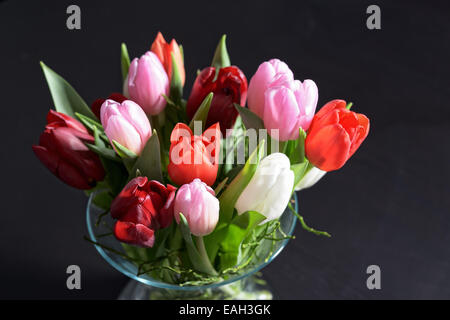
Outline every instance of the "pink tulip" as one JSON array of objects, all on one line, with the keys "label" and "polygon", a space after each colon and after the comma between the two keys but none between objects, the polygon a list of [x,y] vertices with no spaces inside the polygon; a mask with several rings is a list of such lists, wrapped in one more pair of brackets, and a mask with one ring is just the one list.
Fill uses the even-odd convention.
[{"label": "pink tulip", "polygon": [[297,79],[293,81],[283,76],[276,79],[270,84],[265,93],[265,97],[263,118],[264,124],[270,135],[272,129],[278,129],[278,141],[294,140],[298,138],[300,126],[305,132],[309,127],[314,116],[318,98],[318,90],[316,84],[311,80],[305,80],[303,83]]},{"label": "pink tulip", "polygon": [[292,72],[287,65],[287,64],[277,59],[270,59],[272,60],[263,63],[259,66],[257,71],[251,79],[249,84],[248,91],[248,96],[247,100],[249,109],[259,116],[261,118],[263,118],[264,102],[264,94],[270,83],[274,80],[276,76],[283,74],[288,78],[293,80],[294,78]]},{"label": "pink tulip", "polygon": [[101,105],[100,114],[101,122],[105,130],[105,133],[111,142],[111,144],[113,139],[131,151],[138,155],[140,154],[151,134],[151,127],[148,118],[140,106],[131,100],[126,100],[121,103],[108,99]]},{"label": "pink tulip", "polygon": [[199,179],[194,179],[191,183],[182,185],[178,190],[175,200],[174,209],[175,218],[178,224],[180,221],[179,213],[181,213],[185,216],[192,234],[196,236],[204,236],[210,234],[214,229],[218,221],[219,215],[219,202],[212,189]]},{"label": "pink tulip", "polygon": [[169,95],[169,79],[163,66],[157,56],[153,52],[147,51],[140,59],[136,58],[130,63],[128,78],[128,92],[131,99],[139,104],[148,115],[157,115],[165,108],[166,102],[162,94]]}]

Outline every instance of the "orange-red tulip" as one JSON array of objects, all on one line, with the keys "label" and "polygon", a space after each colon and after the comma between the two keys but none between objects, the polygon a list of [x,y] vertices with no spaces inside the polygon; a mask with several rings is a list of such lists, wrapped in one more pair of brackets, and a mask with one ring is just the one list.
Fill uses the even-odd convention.
[{"label": "orange-red tulip", "polygon": [[308,160],[316,167],[324,171],[332,171],[341,168],[346,162],[355,152],[364,140],[368,134],[370,125],[369,119],[365,115],[356,113],[346,109],[346,102],[343,100],[333,100],[324,105],[314,117],[308,132],[305,143],[305,150]]},{"label": "orange-red tulip", "polygon": [[163,65],[166,72],[170,81],[172,77],[172,61],[171,54],[173,53],[175,61],[177,65],[183,87],[185,82],[185,72],[183,58],[180,48],[175,39],[171,40],[170,44],[166,42],[166,41],[160,31],[158,33],[151,47],[151,51],[156,54],[159,59]]},{"label": "orange-red tulip", "polygon": [[169,154],[170,161],[168,167],[168,173],[173,182],[179,185],[187,184],[198,178],[209,186],[213,185],[216,179],[218,170],[218,165],[221,135],[219,122],[215,124],[206,130],[202,135],[198,136],[194,135],[189,127],[183,123],[178,123],[173,130],[170,139],[171,144]]}]

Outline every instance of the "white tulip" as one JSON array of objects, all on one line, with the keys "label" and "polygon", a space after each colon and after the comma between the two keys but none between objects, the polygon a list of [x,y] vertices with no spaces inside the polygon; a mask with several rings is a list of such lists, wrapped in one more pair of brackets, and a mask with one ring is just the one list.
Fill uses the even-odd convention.
[{"label": "white tulip", "polygon": [[315,167],[311,168],[298,184],[295,188],[295,191],[297,191],[308,188],[312,186],[320,180],[326,173],[326,171],[321,170]]},{"label": "white tulip", "polygon": [[237,200],[235,207],[239,215],[247,211],[256,211],[268,218],[262,223],[279,218],[286,208],[290,199],[294,182],[294,173],[290,168],[290,162],[287,156],[281,153],[274,153],[262,159],[251,180]]}]

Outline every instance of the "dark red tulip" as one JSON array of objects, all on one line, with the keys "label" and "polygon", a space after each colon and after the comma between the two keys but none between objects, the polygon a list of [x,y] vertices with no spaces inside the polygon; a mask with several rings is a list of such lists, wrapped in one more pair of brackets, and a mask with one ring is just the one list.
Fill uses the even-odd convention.
[{"label": "dark red tulip", "polygon": [[110,211],[112,217],[118,220],[115,225],[114,230],[114,234],[119,241],[143,247],[152,247],[154,242],[154,232],[159,229],[168,227],[171,223],[173,219],[173,207],[176,188],[170,185],[165,186],[159,182],[154,180],[149,181],[147,177],[136,177],[129,182],[112,202]]},{"label": "dark red tulip", "polygon": [[106,99],[97,99],[92,103],[91,108],[92,112],[96,115],[99,120],[100,118],[100,110],[103,103],[108,99],[113,100],[119,103],[121,103],[126,100],[129,99],[123,95],[119,93],[113,93]]},{"label": "dark red tulip", "polygon": [[217,79],[214,81],[216,70],[214,67],[207,67],[197,76],[190,96],[188,100],[186,108],[189,119],[192,119],[201,103],[210,92],[214,93],[206,124],[207,128],[218,122],[220,123],[220,128],[223,136],[225,136],[226,130],[232,128],[238,115],[238,113],[234,106],[234,103],[244,106],[246,101],[247,93],[247,79],[241,70],[233,65],[228,67],[221,68],[218,73]]},{"label": "dark red tulip", "polygon": [[41,162],[56,176],[70,186],[80,189],[90,189],[95,186],[96,182],[103,180],[105,173],[100,160],[98,156],[87,148],[84,142],[94,143],[94,139],[80,122],[64,114],[50,110],[47,116],[47,124],[44,131],[40,137],[39,145],[32,146],[34,152]]}]

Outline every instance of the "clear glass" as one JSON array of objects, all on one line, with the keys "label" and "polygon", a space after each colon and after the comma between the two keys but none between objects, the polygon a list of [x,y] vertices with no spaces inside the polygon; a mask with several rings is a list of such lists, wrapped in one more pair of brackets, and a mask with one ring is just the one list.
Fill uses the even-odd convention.
[{"label": "clear glass", "polygon": [[[138,275],[138,269],[136,265],[125,259],[119,254],[95,245],[96,249],[105,260],[116,269],[133,280],[124,289],[118,299],[174,299],[178,298],[187,299],[271,299],[272,295],[265,281],[260,278],[257,273],[274,259],[288,243],[289,239],[285,239],[274,243],[269,240],[264,240],[258,248],[258,255],[262,258],[254,258],[250,264],[239,274],[230,276],[223,281],[200,286],[182,286],[170,283],[166,283],[147,274]],[[113,221],[109,214],[103,216],[100,225],[96,225],[99,217],[104,211],[93,204],[94,193],[89,197],[86,214],[87,225],[90,238],[96,242],[125,254],[123,247],[112,235],[104,236],[110,234]],[[296,223],[296,218],[287,207],[279,220],[283,231],[288,235],[292,236]],[[299,209],[295,192],[291,200],[295,210]]]}]

